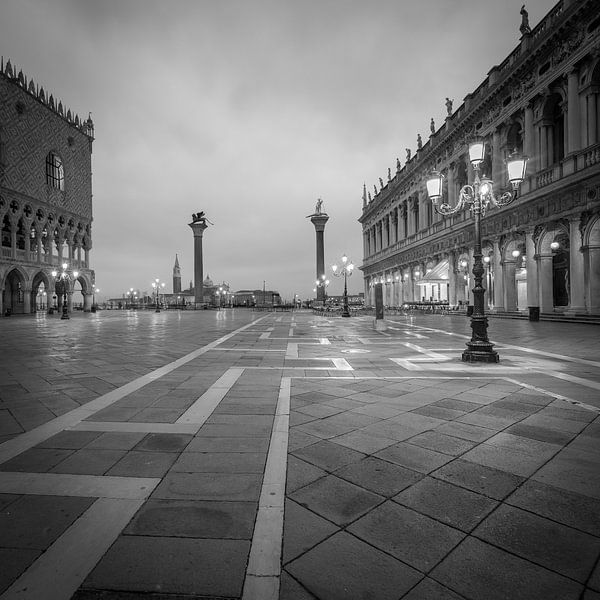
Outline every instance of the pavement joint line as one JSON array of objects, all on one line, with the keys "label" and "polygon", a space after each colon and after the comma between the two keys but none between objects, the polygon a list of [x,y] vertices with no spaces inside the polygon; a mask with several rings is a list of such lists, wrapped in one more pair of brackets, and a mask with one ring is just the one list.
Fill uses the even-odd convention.
[{"label": "pavement joint line", "polygon": [[5,442],[0,445],[0,464],[12,458],[58,433],[75,425],[133,392],[193,360],[248,328],[267,317],[265,316],[245,325],[182,357],[105,394],[69,412]]},{"label": "pavement joint line", "polygon": [[236,367],[231,367],[203,394],[177,419],[176,424],[198,424],[198,429],[200,428],[244,372],[244,368]]},{"label": "pavement joint line", "polygon": [[97,497],[102,498],[140,500],[146,499],[161,480],[160,478],[146,478],[50,473],[0,472],[0,493],[63,496]]},{"label": "pavement joint line", "polygon": [[100,498],[95,502],[59,537],[52,544],[0,597],[3,600],[21,599],[34,600],[69,600],[81,585],[87,576],[110,547],[127,524],[143,504],[144,499],[128,499]]},{"label": "pavement joint line", "polygon": [[285,493],[291,388],[291,381],[289,377],[283,377],[281,382],[259,502],[259,506],[251,546],[242,596],[242,600],[264,600],[268,598],[278,599],[279,584],[281,573],[281,558],[284,518]]},{"label": "pavement joint line", "polygon": [[158,433],[181,434],[195,434],[199,429],[198,424],[157,423],[158,422],[124,422],[82,421],[67,430],[82,431],[123,432],[142,433]]}]

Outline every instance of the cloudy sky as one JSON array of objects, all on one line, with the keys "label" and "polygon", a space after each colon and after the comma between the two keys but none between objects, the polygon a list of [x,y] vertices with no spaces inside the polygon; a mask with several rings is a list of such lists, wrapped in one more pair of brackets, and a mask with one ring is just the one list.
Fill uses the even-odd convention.
[{"label": "cloudy sky", "polygon": [[[328,266],[345,252],[358,265],[362,264],[361,201],[363,181],[369,190],[395,166],[397,156],[404,165],[406,147],[415,150],[417,133],[426,141],[432,116],[439,128],[445,116],[445,97],[453,98],[455,111],[466,94],[477,88],[492,66],[499,63],[518,45],[521,0],[165,0],[0,0],[0,53],[83,118],[91,110],[96,132],[93,155],[94,222],[91,261],[103,296],[118,296],[131,287],[147,290],[155,276],[171,285],[173,261],[178,253],[184,287],[193,277],[193,235],[188,225],[192,213],[203,209],[214,224],[204,233],[204,272],[216,282],[227,281],[233,289],[276,288],[284,298],[311,297],[315,274],[315,232],[308,218],[319,196],[330,218],[325,231],[325,261]],[[528,0],[529,21],[533,28],[556,3],[552,0]],[[359,271],[348,283],[351,292],[363,290]],[[343,282],[334,280],[328,293],[341,293]]]}]

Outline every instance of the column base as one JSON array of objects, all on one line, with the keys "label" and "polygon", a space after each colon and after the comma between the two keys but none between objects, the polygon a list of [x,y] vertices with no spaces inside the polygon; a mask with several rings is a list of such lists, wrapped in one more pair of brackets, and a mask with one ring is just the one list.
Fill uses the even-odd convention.
[{"label": "column base", "polygon": [[469,342],[467,345],[467,349],[462,353],[462,362],[474,362],[499,363],[499,356],[497,352],[493,350],[493,345],[488,342],[473,343]]},{"label": "column base", "polygon": [[374,322],[374,329],[378,331],[384,331],[387,329],[387,325],[383,319],[375,319]]}]

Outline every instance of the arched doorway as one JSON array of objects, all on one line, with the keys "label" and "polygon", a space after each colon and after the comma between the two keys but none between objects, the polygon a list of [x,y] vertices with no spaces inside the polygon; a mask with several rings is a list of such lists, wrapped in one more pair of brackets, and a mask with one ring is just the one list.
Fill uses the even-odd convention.
[{"label": "arched doorway", "polygon": [[31,302],[32,312],[45,312],[53,305],[52,294],[47,276],[42,272],[38,272],[33,279],[31,294]]},{"label": "arched doorway", "polygon": [[24,299],[25,279],[22,273],[18,269],[13,269],[7,274],[2,295],[2,303],[5,313],[11,314],[24,314]]}]

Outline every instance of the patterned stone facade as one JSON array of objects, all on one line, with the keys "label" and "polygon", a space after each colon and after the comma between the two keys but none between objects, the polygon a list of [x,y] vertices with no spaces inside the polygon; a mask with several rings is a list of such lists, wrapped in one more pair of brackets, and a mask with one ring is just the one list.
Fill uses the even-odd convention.
[{"label": "patterned stone facade", "polygon": [[366,304],[373,303],[373,284],[384,283],[386,304],[393,306],[416,301],[446,301],[452,306],[471,303],[474,225],[468,208],[447,218],[434,212],[424,183],[433,169],[444,173],[444,199],[454,206],[462,186],[473,181],[473,170],[467,156],[467,140],[477,136],[485,140],[487,152],[481,171],[493,180],[497,194],[510,189],[504,162],[515,148],[529,157],[528,170],[517,200],[511,206],[489,210],[481,222],[482,247],[486,266],[486,303],[489,311],[525,311],[531,306],[541,307],[542,312],[600,314],[600,5],[594,0],[561,0],[533,30],[522,23],[520,45],[499,65],[494,67],[476,90],[466,96],[462,105],[454,112],[450,99],[446,101],[447,115],[443,126],[436,130],[432,118],[430,139],[401,165],[398,159],[395,175],[388,171],[388,182],[381,182],[373,197],[363,189],[363,211],[359,220],[363,225],[364,259],[363,264]]},{"label": "patterned stone facade", "polygon": [[[0,64],[0,224],[1,228],[0,281],[0,314],[33,312],[62,304],[65,293],[71,307],[75,291],[75,302],[87,310],[91,309],[94,274],[89,265],[89,255],[92,245],[92,207],[91,158],[94,129],[91,118],[83,121],[47,92],[3,60]],[[67,262],[70,279],[65,289],[52,273],[62,270],[61,264]]]}]

